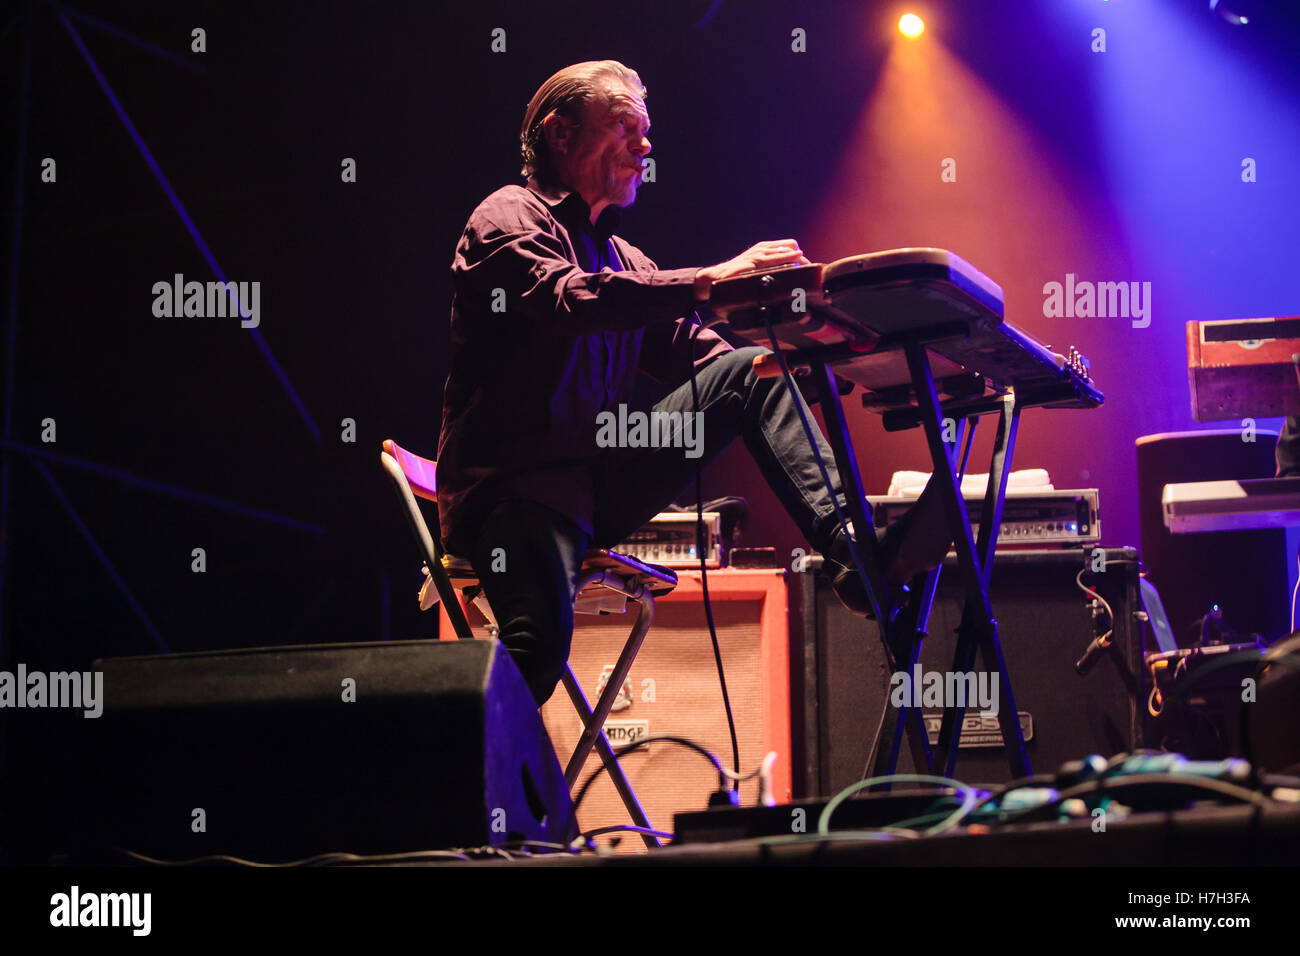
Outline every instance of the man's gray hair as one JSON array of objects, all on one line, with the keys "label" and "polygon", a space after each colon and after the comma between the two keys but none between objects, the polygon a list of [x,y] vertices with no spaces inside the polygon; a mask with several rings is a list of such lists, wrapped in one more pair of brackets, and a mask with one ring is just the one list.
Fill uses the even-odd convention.
[{"label": "man's gray hair", "polygon": [[524,177],[535,177],[542,183],[554,177],[554,171],[543,129],[544,120],[553,113],[572,119],[577,117],[586,103],[612,86],[626,86],[644,98],[646,91],[635,71],[614,60],[584,62],[565,67],[546,80],[534,95],[527,106],[520,133],[521,152],[523,163],[521,172]]}]

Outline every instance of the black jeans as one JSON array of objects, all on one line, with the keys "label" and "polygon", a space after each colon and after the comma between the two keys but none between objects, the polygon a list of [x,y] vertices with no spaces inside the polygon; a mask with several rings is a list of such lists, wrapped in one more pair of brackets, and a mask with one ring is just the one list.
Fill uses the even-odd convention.
[{"label": "black jeans", "polygon": [[[837,526],[831,493],[845,503],[832,451],[809,416],[833,489],[825,488],[794,402],[807,405],[778,378],[759,379],[752,370],[752,359],[771,350],[754,346],[723,354],[696,373],[700,410],[703,414],[701,454],[692,459],[684,447],[612,448],[596,463],[598,496],[593,521],[594,541],[570,519],[541,504],[521,499],[500,501],[487,512],[470,556],[500,628],[499,638],[512,654],[539,706],[552,696],[567,661],[573,629],[573,609],[582,557],[591,546],[611,548],[644,525],[693,484],[696,466],[708,465],[738,435],[743,437],[765,479],[814,549],[824,552]],[[689,380],[654,406],[656,412],[689,414],[695,410]]]}]

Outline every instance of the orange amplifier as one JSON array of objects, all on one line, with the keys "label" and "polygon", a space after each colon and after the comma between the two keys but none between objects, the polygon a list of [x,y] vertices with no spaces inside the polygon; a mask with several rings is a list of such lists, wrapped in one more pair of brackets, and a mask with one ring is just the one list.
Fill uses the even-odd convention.
[{"label": "orange amplifier", "polygon": [[1300,316],[1188,322],[1186,326],[1190,391],[1193,416],[1197,421],[1300,415],[1300,379],[1298,373],[1300,358]]}]

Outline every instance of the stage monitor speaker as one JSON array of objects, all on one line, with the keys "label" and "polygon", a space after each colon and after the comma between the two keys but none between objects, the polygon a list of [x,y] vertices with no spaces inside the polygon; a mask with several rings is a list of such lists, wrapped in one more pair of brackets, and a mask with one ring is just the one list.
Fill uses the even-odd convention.
[{"label": "stage monitor speaker", "polygon": [[1300,659],[1300,635],[1294,635],[1270,649],[1266,654],[1266,664],[1258,670],[1257,702],[1240,705],[1241,722],[1239,726],[1243,738],[1245,755],[1258,766],[1270,771],[1295,775],[1300,774]]},{"label": "stage monitor speaker", "polygon": [[[1073,667],[1095,636],[1091,601],[1076,585],[1076,575],[1093,561],[1090,551],[1000,551],[995,556],[990,598],[1033,771],[1053,771],[1066,761],[1094,753],[1111,755],[1144,745],[1142,626],[1136,616],[1138,593],[1137,553],[1132,549],[1102,549],[1106,571],[1083,578],[1108,601],[1114,613],[1113,645],[1084,678]],[[889,700],[890,675],[875,623],[849,614],[839,603],[820,575],[802,575],[801,612],[806,694],[803,704],[805,790],[811,795],[830,796],[864,777],[871,745]],[[996,721],[967,709],[954,776],[969,783],[1002,783],[1012,778]],[[945,563],[920,662],[924,672],[950,672],[964,598],[954,557]],[[924,708],[932,742],[937,741],[940,709]],[[900,773],[915,772],[905,741],[897,768]],[[984,670],[978,656],[975,670]]]},{"label": "stage monitor speaker", "polygon": [[[333,852],[372,855],[525,841],[563,842],[572,829],[569,797],[559,765],[524,681],[507,652],[495,641],[455,642],[415,641],[269,648],[100,660],[93,667],[103,673],[103,715],[64,724],[73,734],[56,762],[77,765],[78,773],[61,781],[82,797],[65,804],[73,815],[52,823],[50,852],[127,863],[116,847],[163,860],[186,860],[218,854],[279,863]],[[29,806],[29,818],[41,816],[41,807]]]}]

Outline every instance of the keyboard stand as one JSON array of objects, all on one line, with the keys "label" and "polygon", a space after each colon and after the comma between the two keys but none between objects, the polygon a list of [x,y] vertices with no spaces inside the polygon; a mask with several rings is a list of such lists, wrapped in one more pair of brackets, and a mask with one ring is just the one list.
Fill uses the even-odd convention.
[{"label": "keyboard stand", "polygon": [[[812,369],[852,521],[867,552],[859,554],[891,674],[918,664],[938,584],[938,569],[894,593],[886,580],[833,369],[868,390],[863,404],[880,414],[887,431],[923,426],[938,486],[955,542],[964,603],[952,671],[969,674],[978,655],[998,680],[997,715],[1011,773],[1018,778],[1031,774],[1028,758],[988,592],[1020,412],[1028,407],[1093,408],[1105,402],[1088,373],[1087,360],[1073,348],[1064,356],[1003,320],[1003,290],[963,259],[944,249],[908,247],[847,257],[828,264],[793,264],[733,277],[714,284],[709,301],[714,314],[741,335],[765,333],[765,342],[776,354],[755,361],[759,375],[781,373],[792,363]],[[953,776],[966,707],[945,707],[935,752],[931,748],[920,706],[895,707],[887,698],[881,732],[874,743],[867,773],[882,775],[894,772],[905,733],[916,768]],[[960,485],[979,416],[996,413],[998,422],[980,525],[974,539]],[[959,470],[954,462],[963,431],[967,439]],[[945,418],[951,424],[951,448],[943,439]],[[937,387],[933,355],[942,376]]]},{"label": "keyboard stand", "polygon": [[[952,446],[943,441],[944,408],[940,404],[925,345],[934,335],[919,330],[893,339],[889,346],[904,350],[918,404],[914,409],[886,413],[885,426],[890,431],[922,424],[954,539],[965,601],[952,668],[953,673],[971,672],[978,652],[987,671],[998,675],[998,720],[1013,779],[1031,774],[1010,680],[988,596],[989,584],[1022,402],[1013,392],[976,402],[950,402],[950,410],[961,409]],[[895,773],[903,737],[907,733],[914,766],[949,777],[953,776],[958,748],[955,738],[965,716],[965,706],[945,707],[937,749],[932,752],[920,708],[909,703],[896,709],[886,695],[883,723],[868,762],[868,774],[877,776]],[[896,595],[878,570],[867,575],[890,673],[912,672],[919,659],[938,583],[939,568],[928,572],[917,589],[901,588]],[[855,537],[874,548],[875,534],[835,377],[824,356],[807,359],[811,368],[854,528],[866,530]],[[965,452],[968,457],[979,414],[998,413],[998,426],[977,540],[973,540],[955,459],[965,423],[969,421]],[[798,352],[785,352],[785,356],[799,363]]]}]

